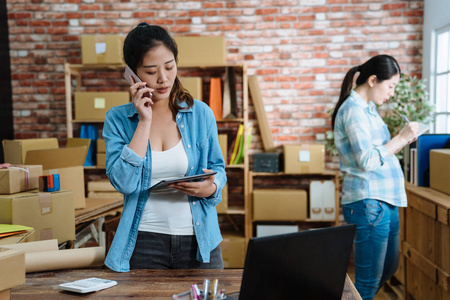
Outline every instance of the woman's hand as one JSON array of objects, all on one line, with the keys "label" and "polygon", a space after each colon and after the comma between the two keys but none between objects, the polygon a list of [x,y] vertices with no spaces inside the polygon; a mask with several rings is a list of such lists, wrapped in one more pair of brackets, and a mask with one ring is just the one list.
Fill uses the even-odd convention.
[{"label": "woman's hand", "polygon": [[408,122],[405,127],[401,129],[400,133],[399,131],[399,136],[404,140],[404,144],[406,144],[415,139],[419,132],[419,128],[420,124],[417,122]]},{"label": "woman's hand", "polygon": [[151,105],[154,104],[151,98],[151,93],[155,90],[150,88],[146,87],[146,82],[138,82],[133,84],[130,88],[130,92],[132,97],[132,101],[137,110],[142,121],[151,122],[152,118],[152,110]]},{"label": "woman's hand", "polygon": [[[183,182],[178,183],[174,184],[170,184],[169,187],[173,188],[187,194],[188,195],[202,198],[211,196],[215,192],[217,188],[214,182],[215,177],[213,175],[208,177],[201,181]],[[214,171],[206,169],[202,169],[204,173],[211,173]]]}]

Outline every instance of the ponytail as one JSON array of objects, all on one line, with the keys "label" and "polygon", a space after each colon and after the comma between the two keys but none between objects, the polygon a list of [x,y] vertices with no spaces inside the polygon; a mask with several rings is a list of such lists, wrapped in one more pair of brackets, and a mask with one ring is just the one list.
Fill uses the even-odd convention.
[{"label": "ponytail", "polygon": [[332,128],[334,131],[336,117],[339,109],[343,103],[349,96],[352,90],[354,77],[357,72],[360,73],[356,80],[356,86],[359,86],[367,82],[368,78],[373,75],[375,75],[377,79],[377,83],[391,78],[396,74],[401,74],[400,66],[396,60],[392,56],[386,55],[378,55],[373,57],[367,61],[362,65],[351,68],[347,73],[343,81],[342,85],[339,99],[336,105],[332,115]]},{"label": "ponytail", "polygon": [[355,75],[359,70],[359,66],[350,69],[345,76],[341,87],[340,96],[332,115],[332,129],[334,130],[337,113],[340,107],[343,103],[349,96],[352,90],[353,86],[353,79]]}]

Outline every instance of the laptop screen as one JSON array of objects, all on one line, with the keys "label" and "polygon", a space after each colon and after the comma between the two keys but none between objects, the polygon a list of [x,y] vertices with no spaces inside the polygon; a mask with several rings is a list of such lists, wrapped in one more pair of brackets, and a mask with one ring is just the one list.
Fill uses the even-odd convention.
[{"label": "laptop screen", "polygon": [[265,237],[253,238],[249,241],[239,299],[341,299],[356,226],[352,225],[314,229],[294,233]]}]

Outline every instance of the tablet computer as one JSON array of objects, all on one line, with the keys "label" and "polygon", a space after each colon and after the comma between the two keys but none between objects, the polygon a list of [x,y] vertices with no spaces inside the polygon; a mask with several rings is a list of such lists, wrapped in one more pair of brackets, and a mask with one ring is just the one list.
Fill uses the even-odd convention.
[{"label": "tablet computer", "polygon": [[213,172],[211,173],[207,173],[195,175],[179,177],[175,178],[171,178],[163,180],[151,186],[149,190],[152,191],[164,188],[167,188],[169,184],[177,183],[182,182],[196,181],[200,181],[204,179],[213,175],[217,174],[217,172]]}]

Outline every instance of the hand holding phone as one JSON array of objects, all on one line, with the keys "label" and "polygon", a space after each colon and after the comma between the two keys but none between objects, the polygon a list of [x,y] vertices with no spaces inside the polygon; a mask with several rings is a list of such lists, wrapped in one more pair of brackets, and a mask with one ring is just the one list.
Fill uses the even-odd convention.
[{"label": "hand holding phone", "polygon": [[[127,65],[125,68],[124,78],[125,78],[130,85],[131,86],[136,83],[141,82],[143,81],[135,74],[131,68]],[[151,98],[152,94],[153,93],[147,92],[149,93],[144,93],[143,97],[146,97]],[[138,90],[142,88],[144,87],[139,87]]]}]

